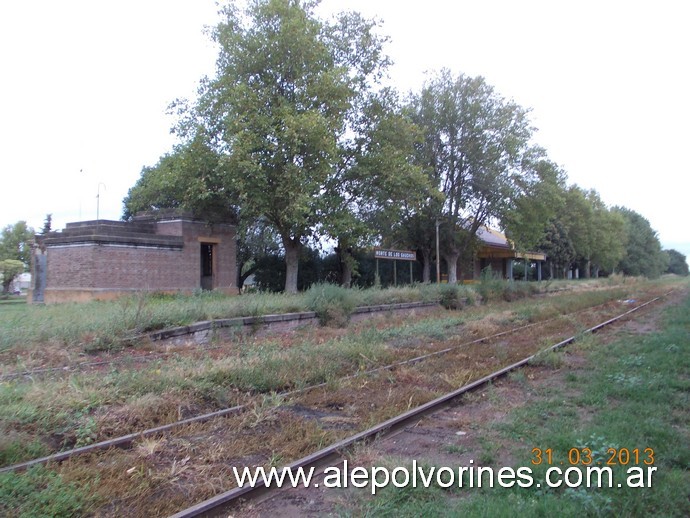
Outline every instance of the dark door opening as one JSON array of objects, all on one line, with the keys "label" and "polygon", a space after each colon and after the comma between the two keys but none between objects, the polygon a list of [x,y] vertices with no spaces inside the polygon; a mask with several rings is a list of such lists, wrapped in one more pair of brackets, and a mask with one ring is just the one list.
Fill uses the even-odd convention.
[{"label": "dark door opening", "polygon": [[202,243],[200,248],[201,268],[201,274],[200,285],[202,290],[212,290],[214,284],[213,279],[214,273],[213,264],[214,260],[213,253],[213,244]]}]

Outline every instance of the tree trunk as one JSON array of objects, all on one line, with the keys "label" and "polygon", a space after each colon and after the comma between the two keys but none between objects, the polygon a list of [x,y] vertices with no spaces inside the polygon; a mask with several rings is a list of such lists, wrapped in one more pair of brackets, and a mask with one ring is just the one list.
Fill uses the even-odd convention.
[{"label": "tree trunk", "polygon": [[421,249],[422,259],[422,264],[423,282],[426,284],[430,283],[431,277],[431,251],[426,249]]},{"label": "tree trunk", "polygon": [[530,265],[530,263],[526,257],[525,257],[523,261],[524,269],[524,281],[528,281],[529,280],[528,276],[528,272]]},{"label": "tree trunk", "polygon": [[301,247],[301,243],[299,239],[290,238],[283,237],[283,245],[285,249],[286,267],[285,292],[288,293],[297,293],[298,268],[299,262],[299,255]]},{"label": "tree trunk", "polygon": [[549,279],[552,280],[554,279],[554,267],[553,262],[549,261]]},{"label": "tree trunk", "polygon": [[341,286],[345,288],[351,288],[354,259],[347,248],[339,247],[340,260],[341,266]]},{"label": "tree trunk", "polygon": [[457,270],[457,265],[460,254],[459,252],[451,252],[453,253],[444,254],[443,257],[446,261],[448,272],[448,284],[457,284],[458,279]]},{"label": "tree trunk", "polygon": [[[249,277],[258,270],[258,266],[254,266],[250,268],[245,272],[239,275],[238,276],[238,280],[237,285],[239,293],[241,294],[245,282],[248,277]],[[238,271],[241,271],[241,268],[238,268]]]},{"label": "tree trunk", "polygon": [[591,260],[589,259],[588,258],[585,264],[585,278],[589,279],[591,275],[590,270],[591,272]]}]

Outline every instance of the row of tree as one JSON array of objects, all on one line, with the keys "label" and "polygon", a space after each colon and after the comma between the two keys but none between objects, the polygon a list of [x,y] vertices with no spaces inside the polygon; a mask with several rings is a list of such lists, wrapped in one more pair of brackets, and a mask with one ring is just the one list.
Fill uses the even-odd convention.
[{"label": "row of tree", "polygon": [[125,219],[142,210],[182,208],[211,221],[233,221],[239,227],[241,280],[257,268],[259,257],[281,252],[285,260],[285,291],[297,291],[300,250],[307,244],[334,242],[341,269],[340,281],[348,287],[357,271],[356,250],[376,244],[417,249],[425,281],[429,281],[437,228],[441,233],[441,252],[451,282],[458,280],[458,265],[475,253],[481,226],[492,225],[504,229],[520,251],[543,249],[548,255],[553,276],[562,275],[575,263],[588,275],[618,269],[630,274],[657,275],[665,270],[664,258],[654,232],[639,214],[624,208],[608,209],[595,192],[566,186],[566,173],[549,160],[545,150],[534,145],[529,111],[497,93],[483,78],[441,71],[418,92],[403,99],[395,90],[381,86],[390,62],[382,50],[387,39],[379,35],[377,23],[350,11],[328,21],[315,17],[316,2],[297,0],[254,0],[242,11],[231,3],[221,10],[222,20],[212,33],[219,49],[215,76],[202,79],[197,100],[177,100],[172,106],[179,119],[174,129],[181,142],[154,166],[145,168],[123,203]]}]

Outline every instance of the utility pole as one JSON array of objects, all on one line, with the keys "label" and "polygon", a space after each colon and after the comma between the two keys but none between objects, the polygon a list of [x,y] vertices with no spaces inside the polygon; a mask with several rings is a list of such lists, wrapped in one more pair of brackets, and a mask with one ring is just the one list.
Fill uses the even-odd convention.
[{"label": "utility pole", "polygon": [[96,198],[97,200],[97,216],[96,220],[99,221],[100,219],[99,215],[100,203],[100,187],[102,184],[105,190],[106,186],[103,182],[99,182],[97,189],[97,194]]},{"label": "utility pole", "polygon": [[435,224],[436,234],[436,280],[438,285],[440,282],[440,263],[439,248],[440,250],[439,243],[439,226],[440,224],[437,216]]}]

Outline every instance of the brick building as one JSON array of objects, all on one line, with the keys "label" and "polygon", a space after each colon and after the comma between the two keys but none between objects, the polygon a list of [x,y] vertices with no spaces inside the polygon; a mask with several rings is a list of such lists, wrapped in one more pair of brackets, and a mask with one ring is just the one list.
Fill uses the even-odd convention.
[{"label": "brick building", "polygon": [[68,223],[63,231],[38,236],[33,258],[33,275],[28,301],[50,303],[115,298],[124,294],[145,291],[189,293],[199,289],[212,290],[234,293],[236,286],[236,229],[233,225],[207,223],[182,214],[140,215],[129,222],[103,220]]}]

